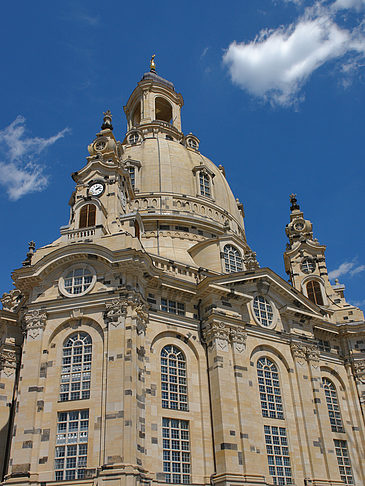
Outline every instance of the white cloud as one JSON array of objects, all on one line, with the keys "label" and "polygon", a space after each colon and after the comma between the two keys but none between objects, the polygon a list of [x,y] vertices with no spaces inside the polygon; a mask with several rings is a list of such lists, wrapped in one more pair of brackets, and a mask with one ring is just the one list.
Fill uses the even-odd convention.
[{"label": "white cloud", "polygon": [[328,276],[330,280],[337,278],[342,275],[348,274],[355,264],[352,262],[344,262],[336,269],[328,273]]},{"label": "white cloud", "polygon": [[348,275],[351,277],[355,275],[364,271],[365,271],[365,265],[359,265],[355,266],[356,264],[354,261],[352,262],[345,262],[340,265],[337,269],[333,270],[328,273],[328,276],[330,280],[335,279],[339,277],[344,275]]},{"label": "white cloud", "polygon": [[365,8],[365,0],[336,0],[333,5],[332,8],[336,10],[347,9],[354,9],[358,11],[359,11]]},{"label": "white cloud", "polygon": [[365,57],[365,34],[361,26],[350,30],[343,28],[336,24],[332,10],[317,3],[313,7],[307,8],[303,16],[288,26],[273,30],[265,29],[251,42],[231,43],[223,58],[223,62],[227,65],[233,83],[255,96],[279,105],[291,105],[302,98],[300,91],[303,85],[314,72],[324,64],[332,60],[341,60],[343,64],[349,65],[349,61],[354,55]]},{"label": "white cloud", "polygon": [[0,147],[3,154],[3,160],[0,160],[0,184],[5,186],[10,200],[17,200],[26,194],[43,190],[48,185],[48,178],[43,172],[43,167],[39,162],[39,157],[41,152],[61,138],[70,130],[66,128],[50,138],[30,137],[25,137],[25,118],[19,115],[9,126],[0,131]]},{"label": "white cloud", "polygon": [[350,271],[350,275],[352,276],[362,272],[365,271],[365,265],[361,265],[357,267],[356,267],[352,270]]}]

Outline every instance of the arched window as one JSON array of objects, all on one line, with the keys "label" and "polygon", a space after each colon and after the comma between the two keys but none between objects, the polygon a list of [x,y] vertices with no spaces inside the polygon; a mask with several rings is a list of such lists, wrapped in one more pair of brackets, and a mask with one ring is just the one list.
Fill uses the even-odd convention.
[{"label": "arched window", "polygon": [[338,401],[337,392],[334,384],[326,377],[322,378],[322,382],[325,393],[327,405],[331,426],[333,432],[344,432],[341,414]]},{"label": "arched window", "polygon": [[67,338],[63,347],[63,353],[60,392],[60,401],[86,399],[90,398],[91,360],[92,362],[92,341],[90,336],[84,332],[76,332]]},{"label": "arched window", "polygon": [[321,291],[321,287],[319,283],[314,280],[310,280],[306,285],[307,295],[310,300],[314,303],[318,305],[324,305],[323,299]]},{"label": "arched window", "polygon": [[172,108],[169,102],[165,99],[161,97],[157,97],[155,100],[155,116],[156,120],[159,120],[164,121],[170,123],[172,122]]},{"label": "arched window", "polygon": [[135,108],[133,112],[132,121],[133,126],[136,127],[140,124],[141,116],[141,102],[139,101]]},{"label": "arched window", "polygon": [[209,176],[207,173],[201,171],[199,175],[200,189],[200,194],[204,196],[211,197],[210,177]]},{"label": "arched window", "polygon": [[84,228],[88,227],[95,226],[96,216],[96,206],[93,204],[88,204],[86,205],[85,205],[81,208],[80,213],[79,228]]},{"label": "arched window", "polygon": [[172,409],[185,411],[188,410],[187,390],[186,367],[186,360],[182,351],[174,345],[166,345],[161,352],[161,377],[162,399],[162,407]]},{"label": "arched window", "polygon": [[263,417],[275,418],[280,419],[284,419],[281,393],[280,388],[278,371],[276,366],[270,359],[263,357],[258,360],[257,365],[258,380],[262,413]]},{"label": "arched window", "polygon": [[236,248],[232,245],[225,245],[224,249],[224,253],[225,271],[229,273],[237,272],[243,270],[243,267],[241,254],[237,248]]}]

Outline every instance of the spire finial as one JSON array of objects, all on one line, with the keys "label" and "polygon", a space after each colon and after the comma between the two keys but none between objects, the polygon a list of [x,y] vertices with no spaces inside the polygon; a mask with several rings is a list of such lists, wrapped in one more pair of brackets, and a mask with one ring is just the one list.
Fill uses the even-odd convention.
[{"label": "spire finial", "polygon": [[288,197],[290,197],[291,207],[290,206],[291,211],[295,210],[299,210],[300,208],[299,204],[297,204],[297,195],[293,193]]},{"label": "spire finial", "polygon": [[102,130],[107,129],[113,130],[112,121],[112,115],[110,110],[108,109],[107,111],[102,114],[104,114],[103,123],[101,127]]},{"label": "spire finial", "polygon": [[154,53],[151,58],[150,65],[150,72],[155,73],[156,73],[156,65],[154,60],[156,55]]}]

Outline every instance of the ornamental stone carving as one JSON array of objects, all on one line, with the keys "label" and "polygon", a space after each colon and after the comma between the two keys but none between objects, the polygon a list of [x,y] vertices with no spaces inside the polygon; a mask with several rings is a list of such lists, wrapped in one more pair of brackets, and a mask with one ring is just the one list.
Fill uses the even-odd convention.
[{"label": "ornamental stone carving", "polygon": [[147,324],[149,316],[147,310],[146,306],[144,304],[140,304],[135,307],[134,311],[136,315],[137,334],[145,334],[146,332]]},{"label": "ornamental stone carving", "polygon": [[13,311],[15,311],[19,304],[22,296],[20,290],[16,289],[12,290],[7,293],[4,293],[1,299],[0,299],[4,310]]},{"label": "ornamental stone carving", "polygon": [[317,345],[313,344],[306,346],[306,353],[308,361],[310,361],[312,365],[312,366],[317,367],[320,359],[320,351]]},{"label": "ornamental stone carving", "polygon": [[320,359],[320,352],[318,346],[314,344],[306,344],[295,342],[290,343],[292,355],[296,359],[297,359],[299,364],[303,364],[305,359],[309,361],[313,367],[317,367]]},{"label": "ornamental stone carving", "polygon": [[38,310],[30,310],[24,317],[25,324],[24,329],[28,336],[34,339],[44,330],[46,324],[47,316],[46,312]]},{"label": "ornamental stone carving", "polygon": [[0,368],[2,369],[7,368],[11,369],[15,369],[17,360],[16,357],[16,352],[11,350],[4,350],[0,352]]},{"label": "ornamental stone carving", "polygon": [[215,346],[219,349],[223,351],[228,351],[228,343],[231,342],[235,350],[241,353],[245,350],[246,344],[247,334],[241,330],[230,326],[222,322],[214,322],[206,326],[203,331],[203,337],[208,346],[212,348]]},{"label": "ornamental stone carving", "polygon": [[148,315],[147,308],[144,303],[141,303],[141,299],[138,294],[134,295],[129,294],[124,297],[123,296],[115,299],[106,306],[105,318],[109,320],[116,328],[128,314],[128,309],[130,309],[130,316],[136,319],[137,332],[138,334],[145,333],[148,320]]},{"label": "ornamental stone carving", "polygon": [[306,357],[306,348],[303,344],[297,343],[292,342],[290,346],[293,357],[297,359],[302,359],[303,361]]},{"label": "ornamental stone carving", "polygon": [[239,353],[243,353],[245,351],[246,347],[247,333],[235,328],[231,328],[230,333],[230,337],[233,347],[233,349]]},{"label": "ornamental stone carving", "polygon": [[355,379],[359,381],[363,384],[365,384],[365,360],[363,359],[361,360],[354,360],[352,364],[353,366],[353,370],[355,378]]},{"label": "ornamental stone carving", "polygon": [[254,270],[260,267],[256,257],[256,252],[249,251],[244,254],[244,256],[243,260],[246,270]]},{"label": "ornamental stone carving", "polygon": [[123,299],[118,298],[116,299],[115,299],[110,303],[106,305],[106,309],[105,316],[108,319],[116,325],[120,322],[120,318],[125,316],[127,312],[128,305],[127,301]]}]

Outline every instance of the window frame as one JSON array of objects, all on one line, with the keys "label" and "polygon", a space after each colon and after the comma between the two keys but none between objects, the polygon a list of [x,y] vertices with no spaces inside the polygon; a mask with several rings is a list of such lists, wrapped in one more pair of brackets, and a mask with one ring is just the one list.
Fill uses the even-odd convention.
[{"label": "window frame", "polygon": [[[58,283],[59,290],[61,294],[69,298],[73,298],[78,297],[85,295],[91,291],[95,285],[97,278],[95,269],[91,266],[85,263],[81,263],[72,265],[66,269],[60,277]],[[70,293],[67,289],[65,283],[66,278],[68,278],[69,273],[78,269],[89,270],[91,277],[91,281],[89,285],[86,289],[79,293]],[[71,277],[74,278],[76,277]]]},{"label": "window frame", "polygon": [[[269,297],[268,295],[263,295],[259,293],[255,293],[251,302],[251,308],[253,317],[257,324],[262,327],[266,329],[273,329],[276,327],[277,323],[277,319],[278,315],[276,307],[273,302]],[[272,320],[270,324],[266,325],[261,321],[259,316],[257,316],[255,306],[255,300],[259,298],[261,298],[260,297],[264,299],[267,304],[271,307],[272,311]],[[261,314],[261,310],[259,309],[260,310],[260,314]]]},{"label": "window frame", "polygon": [[[85,471],[87,468],[87,464],[89,429],[90,416],[89,409],[80,409],[78,410],[61,411],[57,413],[57,428],[54,453],[54,476],[56,481],[77,480],[85,478]],[[74,467],[67,467],[68,463],[67,458],[75,458],[74,463]],[[79,458],[83,458],[83,468],[78,468]],[[67,471],[75,471],[74,477],[67,477]],[[74,454],[68,454],[69,450],[77,452]],[[62,465],[63,461],[63,467],[56,467]],[[73,449],[76,445],[76,451]],[[82,453],[80,455],[80,448]],[[75,426],[77,423],[77,429]],[[79,447],[87,445],[85,447]]]},{"label": "window frame", "polygon": [[325,376],[322,376],[322,385],[324,393],[325,393],[327,409],[332,432],[339,433],[345,433],[344,425],[338,395],[337,389],[335,385],[332,380]]},{"label": "window frame", "polygon": [[[309,280],[305,282],[305,286],[307,298],[314,304],[319,306],[323,306],[324,305],[324,301],[321,283],[314,279],[309,279]],[[313,285],[310,293],[308,287],[309,285]],[[320,302],[318,301],[318,297],[320,297]],[[311,296],[312,294],[313,298]]]},{"label": "window frame", "polygon": [[161,405],[163,409],[177,410],[183,412],[189,411],[188,396],[187,369],[187,362],[185,354],[179,347],[171,343],[172,344],[167,344],[160,350],[160,368],[161,390]]},{"label": "window frame", "polygon": [[[92,351],[92,339],[89,333],[82,331],[76,331],[67,336],[63,343],[62,354],[62,363],[60,381],[59,401],[64,402],[78,400],[90,399],[91,381]],[[83,341],[82,346],[74,346],[78,341]],[[69,346],[66,344],[74,338],[73,343]],[[76,352],[77,348],[81,348],[81,352]],[[79,385],[78,387],[74,385]]]},{"label": "window frame", "polygon": [[[258,388],[262,417],[265,419],[285,420],[283,401],[280,383],[280,376],[278,367],[272,359],[266,356],[262,356],[257,359],[256,365],[256,369]],[[269,366],[269,370],[264,369]],[[272,376],[274,372],[277,376]]]},{"label": "window frame", "polygon": [[165,476],[165,482],[172,484],[191,484],[192,458],[191,452],[190,429],[190,421],[183,419],[177,419],[169,417],[162,417],[162,469]]},{"label": "window frame", "polygon": [[[222,254],[222,258],[224,267],[224,272],[228,274],[244,271],[244,269],[242,253],[236,246],[231,243],[226,243],[223,248]],[[232,264],[232,250],[234,250],[234,261]],[[241,268],[237,268],[240,263]],[[233,265],[235,269],[231,269]]]},{"label": "window frame", "polygon": [[[94,227],[96,226],[97,212],[97,206],[93,203],[87,203],[80,207],[79,212],[78,229],[84,229]],[[93,223],[94,224],[89,224],[90,212],[90,208],[92,207],[94,208],[92,213]],[[82,218],[86,219],[85,220],[85,224],[82,224]],[[84,215],[85,210],[86,211],[86,215]]]}]

